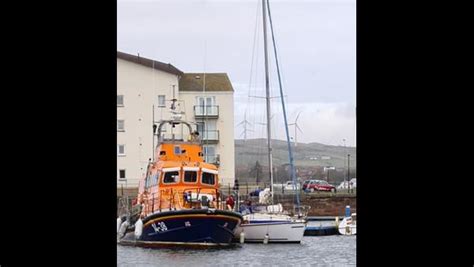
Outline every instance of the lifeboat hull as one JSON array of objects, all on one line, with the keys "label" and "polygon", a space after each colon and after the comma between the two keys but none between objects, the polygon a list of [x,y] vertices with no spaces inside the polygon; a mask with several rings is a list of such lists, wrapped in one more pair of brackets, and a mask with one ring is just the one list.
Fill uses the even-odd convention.
[{"label": "lifeboat hull", "polygon": [[242,220],[242,216],[238,213],[229,211],[204,209],[195,209],[191,210],[165,211],[150,215],[143,219],[143,227],[141,236],[137,238],[134,233],[133,227],[128,230],[124,237],[119,240],[119,244],[147,247],[191,246],[193,247],[226,246],[231,244],[236,229]]}]

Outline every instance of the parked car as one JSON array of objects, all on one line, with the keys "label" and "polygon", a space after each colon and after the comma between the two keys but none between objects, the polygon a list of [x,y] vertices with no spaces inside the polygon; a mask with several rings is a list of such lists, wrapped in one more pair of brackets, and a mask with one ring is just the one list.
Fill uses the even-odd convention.
[{"label": "parked car", "polygon": [[317,191],[323,191],[336,192],[336,187],[333,185],[332,185],[325,181],[321,180],[308,180],[304,182],[303,186],[303,190],[312,192]]},{"label": "parked car", "polygon": [[[343,181],[338,187],[338,189],[347,189],[348,187],[348,183],[347,181]],[[350,181],[350,184],[351,188],[355,188],[357,187],[356,178],[352,178]]]},{"label": "parked car", "polygon": [[[292,181],[287,181],[286,183],[282,184],[274,184],[274,188],[277,190],[282,190],[282,187],[285,191],[289,190],[287,191],[295,190],[295,187]],[[301,187],[300,183],[297,183],[296,186],[296,190],[300,190],[301,188]]]}]

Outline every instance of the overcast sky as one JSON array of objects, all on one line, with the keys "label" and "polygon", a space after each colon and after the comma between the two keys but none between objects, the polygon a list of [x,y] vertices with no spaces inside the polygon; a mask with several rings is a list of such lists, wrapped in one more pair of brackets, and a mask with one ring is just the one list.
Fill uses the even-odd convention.
[{"label": "overcast sky", "polygon": [[[247,138],[266,137],[265,116],[265,100],[249,96],[264,96],[264,77],[261,0],[241,0],[237,1],[217,0],[212,1],[184,0],[166,0],[144,1],[118,0],[118,34],[117,39],[119,51],[134,54],[139,52],[141,56],[172,64],[184,72],[227,72],[235,90],[235,139],[243,138],[243,125],[236,125],[244,119],[245,112],[250,123]],[[283,83],[290,122],[294,122],[297,114],[302,112],[297,122],[302,131],[297,134],[298,142],[318,142],[326,144],[342,145],[345,138],[347,145],[354,146],[356,123],[355,109],[356,99],[356,7],[355,0],[297,0],[287,1],[270,0],[272,16],[283,79]],[[273,124],[273,138],[285,139],[280,99],[274,98],[272,102]],[[269,50],[271,63],[270,72],[272,95],[279,96],[279,90],[273,54],[273,50]],[[294,137],[294,127],[290,126],[290,134]]]}]

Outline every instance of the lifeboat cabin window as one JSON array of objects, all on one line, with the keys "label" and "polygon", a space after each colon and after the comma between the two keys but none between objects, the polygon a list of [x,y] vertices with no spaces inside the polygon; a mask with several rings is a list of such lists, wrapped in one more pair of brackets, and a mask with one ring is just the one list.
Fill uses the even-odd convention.
[{"label": "lifeboat cabin window", "polygon": [[197,172],[195,171],[185,171],[184,176],[184,182],[189,183],[193,183],[197,182]]},{"label": "lifeboat cabin window", "polygon": [[148,187],[152,186],[156,186],[157,184],[158,173],[153,174],[153,176],[150,172],[149,176],[149,180]]},{"label": "lifeboat cabin window", "polygon": [[154,185],[157,185],[158,184],[158,180],[160,176],[161,172],[157,172],[154,176]]},{"label": "lifeboat cabin window", "polygon": [[215,174],[204,172],[202,174],[202,183],[205,184],[214,185],[215,183]]},{"label": "lifeboat cabin window", "polygon": [[149,186],[149,184],[150,176],[147,176],[145,180],[145,188],[148,188]]},{"label": "lifeboat cabin window", "polygon": [[169,172],[165,172],[163,180],[163,183],[167,184],[172,183],[177,183],[179,180],[179,172],[177,171],[171,171]]}]

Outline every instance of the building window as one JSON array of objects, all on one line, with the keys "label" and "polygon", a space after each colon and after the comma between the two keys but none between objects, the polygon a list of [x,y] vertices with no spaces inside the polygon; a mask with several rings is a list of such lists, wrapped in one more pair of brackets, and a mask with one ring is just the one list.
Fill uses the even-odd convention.
[{"label": "building window", "polygon": [[117,95],[117,106],[122,107],[124,106],[124,96],[122,95]]},{"label": "building window", "polygon": [[124,120],[117,120],[117,131],[121,131],[121,132],[125,131],[124,126]]},{"label": "building window", "polygon": [[198,107],[197,114],[200,115],[213,115],[217,114],[217,110],[215,96],[208,96],[204,97],[200,96],[196,98],[197,105]]},{"label": "building window", "polygon": [[164,107],[166,106],[165,101],[165,95],[158,95],[158,107]]},{"label": "building window", "polygon": [[197,130],[201,135],[203,134],[205,130],[205,126],[204,122],[197,122]]},{"label": "building window", "polygon": [[117,145],[118,153],[117,151],[118,155],[119,156],[125,156],[125,145]]},{"label": "building window", "polygon": [[119,179],[126,179],[126,174],[125,169],[120,169],[119,172]]},{"label": "building window", "polygon": [[203,148],[203,153],[205,162],[212,163],[214,163],[216,159],[215,146],[211,145],[204,145]]}]

